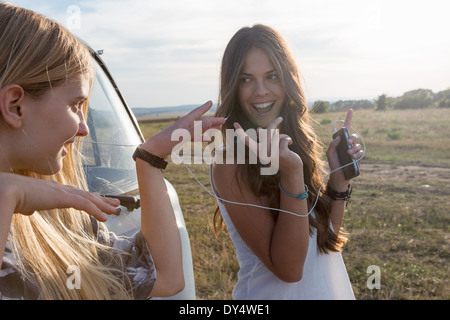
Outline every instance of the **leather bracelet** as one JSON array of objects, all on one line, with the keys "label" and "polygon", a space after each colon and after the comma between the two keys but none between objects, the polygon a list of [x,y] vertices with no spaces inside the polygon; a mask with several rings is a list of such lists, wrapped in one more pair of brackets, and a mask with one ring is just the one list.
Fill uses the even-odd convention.
[{"label": "leather bracelet", "polygon": [[166,161],[162,158],[152,154],[145,150],[140,147],[137,147],[133,155],[133,158],[135,162],[137,157],[138,158],[150,164],[150,165],[159,169],[165,169],[168,163],[167,161]]},{"label": "leather bracelet", "polygon": [[351,184],[350,184],[345,192],[338,192],[334,190],[327,184],[326,193],[331,199],[336,200],[344,200],[348,201],[351,197],[352,189],[353,188]]}]

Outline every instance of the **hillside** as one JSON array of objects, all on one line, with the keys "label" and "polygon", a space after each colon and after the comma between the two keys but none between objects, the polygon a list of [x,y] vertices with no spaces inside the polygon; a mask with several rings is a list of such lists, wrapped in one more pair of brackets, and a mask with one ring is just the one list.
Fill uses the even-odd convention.
[{"label": "hillside", "polygon": [[[433,107],[444,108],[450,108],[450,88],[436,93],[428,89],[417,89],[406,92],[401,96],[397,97],[390,97],[384,94],[372,100],[365,99],[355,100],[340,100],[332,102],[319,100],[312,103],[310,107],[317,113],[346,111],[351,108],[355,110],[363,110],[376,109],[381,99],[384,99],[385,109],[421,109]],[[140,121],[149,121],[163,119],[174,118],[187,113],[199,105],[193,104],[187,105],[145,108],[133,108],[132,110],[136,117]],[[215,112],[217,105],[213,105],[210,112]]]},{"label": "hillside", "polygon": [[417,89],[406,92],[401,96],[397,97],[390,97],[384,94],[381,95],[372,101],[368,100],[340,100],[329,104],[328,111],[343,111],[351,108],[355,110],[370,109],[377,108],[380,101],[384,98],[385,109],[421,109],[433,107],[443,107],[450,108],[450,88],[436,93],[428,89]]}]

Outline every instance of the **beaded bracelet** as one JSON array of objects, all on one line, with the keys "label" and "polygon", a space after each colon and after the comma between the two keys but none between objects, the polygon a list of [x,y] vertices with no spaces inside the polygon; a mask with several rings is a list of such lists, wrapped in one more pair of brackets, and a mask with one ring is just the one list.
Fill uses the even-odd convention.
[{"label": "beaded bracelet", "polygon": [[288,192],[283,189],[281,185],[281,182],[279,182],[279,189],[284,193],[292,197],[296,198],[300,200],[307,199],[308,197],[308,188],[306,184],[304,185],[306,190],[305,192],[299,195],[295,195]]}]

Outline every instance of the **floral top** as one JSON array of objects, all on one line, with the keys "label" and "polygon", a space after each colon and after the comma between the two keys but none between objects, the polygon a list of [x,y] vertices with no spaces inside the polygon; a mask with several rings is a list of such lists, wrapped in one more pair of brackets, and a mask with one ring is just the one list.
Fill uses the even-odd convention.
[{"label": "floral top", "polygon": [[[109,243],[106,242],[103,232],[107,232],[106,228],[100,228],[96,220],[92,219],[93,223],[94,231],[97,236],[99,243],[107,245],[113,248],[127,253],[123,258],[121,267],[126,269],[126,273],[130,280],[132,286],[131,290],[135,299],[147,299],[152,289],[156,279],[156,272],[152,258],[143,235],[139,232],[131,237],[118,236],[113,233],[108,232],[109,236]],[[36,285],[31,280],[23,278],[17,268],[17,263],[11,250],[10,243],[8,240],[5,250],[0,271],[0,300],[33,300],[40,299]],[[110,261],[115,259],[107,259]]]}]

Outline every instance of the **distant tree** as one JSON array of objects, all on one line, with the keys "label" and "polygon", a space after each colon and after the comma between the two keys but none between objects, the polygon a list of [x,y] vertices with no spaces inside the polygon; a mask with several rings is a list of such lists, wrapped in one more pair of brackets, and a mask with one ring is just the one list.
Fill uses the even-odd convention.
[{"label": "distant tree", "polygon": [[384,94],[379,96],[375,103],[376,103],[376,110],[379,111],[385,111],[387,110],[387,106],[386,95]]},{"label": "distant tree", "polygon": [[421,89],[414,90],[404,93],[404,95],[397,100],[394,106],[395,109],[420,109],[427,108],[433,105],[433,101],[434,95],[431,90]]},{"label": "distant tree", "polygon": [[330,104],[328,109],[330,112],[339,111],[345,111],[351,108],[351,109],[356,110],[366,109],[370,109],[374,108],[374,105],[372,101],[368,100],[339,100]]},{"label": "distant tree", "polygon": [[328,111],[329,106],[329,102],[327,101],[323,101],[319,100],[315,102],[311,111],[314,113],[327,113]]},{"label": "distant tree", "polygon": [[439,92],[435,95],[435,100],[437,105],[441,108],[450,108],[450,88],[443,91]]},{"label": "distant tree", "polygon": [[440,100],[439,104],[437,105],[441,108],[450,108],[450,99],[445,99],[447,100]]}]

